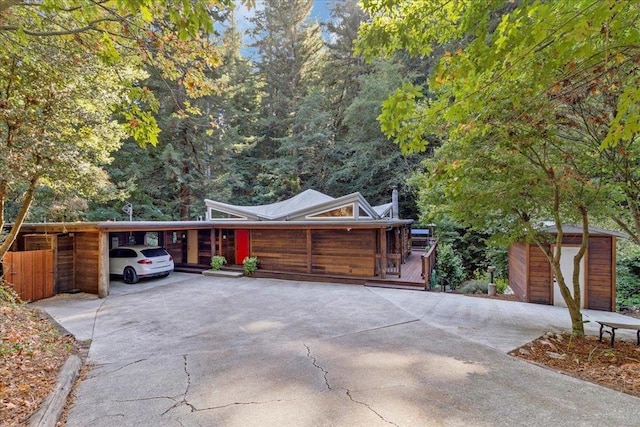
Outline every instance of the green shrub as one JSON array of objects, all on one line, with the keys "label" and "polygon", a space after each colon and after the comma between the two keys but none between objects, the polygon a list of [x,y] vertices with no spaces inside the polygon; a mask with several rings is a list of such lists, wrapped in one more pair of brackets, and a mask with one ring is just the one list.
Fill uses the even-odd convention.
[{"label": "green shrub", "polygon": [[447,243],[440,243],[437,248],[436,273],[441,286],[445,289],[448,285],[451,289],[455,289],[464,280],[465,276],[461,258],[455,253],[451,244]]},{"label": "green shrub", "polygon": [[503,294],[506,290],[508,286],[508,282],[506,278],[501,277],[495,278],[494,276],[494,282],[496,285],[496,292],[499,294]]},{"label": "green shrub", "polygon": [[628,307],[635,306],[640,306],[640,255],[634,254],[630,254],[625,256],[620,256],[617,261],[617,267],[616,284],[617,288],[616,297],[616,304],[618,308],[624,306]]},{"label": "green shrub", "polygon": [[439,218],[435,232],[436,236],[440,243],[445,242],[451,243],[456,254],[461,258],[463,270],[471,275],[465,277],[470,279],[476,276],[471,276],[474,272],[480,271],[484,280],[489,264],[496,267],[495,276],[507,276],[508,272],[508,246],[503,242],[493,239],[491,233],[479,233],[473,230],[465,228],[450,218]]},{"label": "green shrub", "polygon": [[464,282],[460,288],[458,292],[465,294],[488,294],[488,281],[473,279],[475,280],[469,280]]},{"label": "green shrub", "polygon": [[211,259],[211,266],[212,270],[216,270],[216,271],[221,269],[223,265],[227,264],[226,258],[223,256],[218,255],[214,255]]},{"label": "green shrub", "polygon": [[243,260],[243,264],[245,275],[250,276],[257,270],[259,261],[257,257],[247,257]]}]

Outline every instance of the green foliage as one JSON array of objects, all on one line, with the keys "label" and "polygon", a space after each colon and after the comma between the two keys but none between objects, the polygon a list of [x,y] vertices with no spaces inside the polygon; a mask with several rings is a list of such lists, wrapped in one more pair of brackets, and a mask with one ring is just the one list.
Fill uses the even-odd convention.
[{"label": "green foliage", "polygon": [[486,277],[488,267],[491,265],[497,267],[493,276],[506,276],[508,272],[508,255],[507,250],[502,246],[498,246],[490,241],[490,236],[484,233],[478,233],[471,229],[465,228],[450,219],[444,218],[436,224],[436,237],[442,242],[449,242],[452,246],[456,254],[460,257],[464,270],[477,278],[482,277]]},{"label": "green foliage", "polygon": [[466,225],[503,234],[507,240],[533,235],[531,222],[552,219],[558,222],[578,221],[580,206],[588,206],[590,214],[597,217],[612,216],[635,240],[640,233],[632,219],[638,217],[638,192],[635,187],[640,149],[637,139],[640,72],[632,64],[640,48],[640,32],[635,24],[640,17],[640,9],[632,2],[578,0],[570,2],[543,3],[539,2],[465,2],[452,9],[445,0],[389,1],[370,0],[362,3],[374,18],[361,28],[360,49],[370,56],[404,50],[414,55],[429,55],[435,47],[459,42],[459,47],[444,51],[427,85],[404,84],[386,103],[381,118],[383,130],[407,151],[423,151],[430,132],[447,142],[435,160],[426,164],[424,193],[435,210],[452,215]]},{"label": "green foliage", "polygon": [[214,255],[211,259],[211,263],[210,263],[212,270],[220,270],[223,266],[227,264],[227,259],[223,256],[218,255]]},{"label": "green foliage", "polygon": [[508,281],[506,278],[502,277],[497,277],[499,278],[494,278],[494,282],[496,285],[496,292],[499,294],[504,294],[508,287]]},{"label": "green foliage", "polygon": [[[219,64],[218,52],[209,36],[213,31],[213,16],[233,4],[230,0],[161,2],[153,0],[134,0],[96,3],[88,0],[72,0],[64,3],[48,0],[31,4],[10,1],[0,3],[0,81],[4,82],[0,96],[0,225],[5,225],[5,210],[12,213],[13,228],[0,247],[0,258],[14,240],[34,201],[38,204],[42,186],[67,208],[74,199],[91,199],[103,202],[111,198],[122,198],[123,194],[111,184],[103,168],[111,161],[111,153],[118,149],[127,135],[143,146],[156,143],[159,130],[154,113],[158,107],[151,92],[139,84],[146,76],[144,64],[158,64],[166,82],[182,75],[185,91],[191,95],[211,92],[214,87],[204,76],[203,70],[213,68]],[[82,214],[67,212],[60,217],[79,218]],[[58,215],[46,211],[43,216]]]},{"label": "green foliage", "polygon": [[[402,50],[416,56],[429,56],[436,45],[459,43],[459,47],[444,51],[427,85],[405,84],[389,100],[381,117],[383,128],[406,151],[422,151],[426,148],[425,134],[435,134],[442,142],[433,159],[425,163],[425,172],[419,180],[422,211],[455,219],[466,227],[498,235],[507,243],[518,239],[542,243],[536,225],[552,219],[558,228],[568,223],[588,224],[590,219],[611,217],[640,244],[640,209],[637,183],[640,152],[638,108],[640,73],[635,63],[640,52],[639,8],[635,2],[577,0],[568,2],[457,2],[454,8],[447,0],[367,0],[362,3],[373,19],[361,28],[360,50],[370,57]],[[567,301],[575,333],[583,334],[579,304]],[[557,269],[557,258],[551,265]]]},{"label": "green foliage", "polygon": [[463,294],[488,294],[488,281],[473,279],[475,280],[470,280],[463,282],[458,291]]},{"label": "green foliage", "polygon": [[617,308],[626,307],[640,306],[640,250],[636,249],[628,252],[626,254],[622,253],[618,255],[617,260],[616,288],[616,304]]},{"label": "green foliage", "polygon": [[455,253],[452,245],[446,242],[438,243],[437,251],[436,266],[436,271],[437,277],[443,289],[448,286],[452,289],[458,287],[465,277],[465,274],[461,258]]},{"label": "green foliage", "polygon": [[246,257],[243,261],[243,267],[245,275],[250,276],[258,269],[259,261],[257,257],[256,257],[248,256],[250,257]]}]

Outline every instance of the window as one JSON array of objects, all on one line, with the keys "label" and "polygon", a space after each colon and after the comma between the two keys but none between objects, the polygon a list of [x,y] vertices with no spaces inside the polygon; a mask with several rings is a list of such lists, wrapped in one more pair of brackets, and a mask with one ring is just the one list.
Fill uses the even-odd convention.
[{"label": "window", "polygon": [[231,214],[212,209],[209,209],[209,218],[212,219],[248,219],[245,217]]},{"label": "window", "polygon": [[307,218],[354,218],[354,206],[355,205],[351,204],[343,206],[339,207],[313,215],[308,216]]},{"label": "window", "polygon": [[161,248],[152,248],[148,249],[142,249],[141,252],[143,255],[149,258],[166,256],[169,255],[167,251],[165,249]]},{"label": "window", "polygon": [[150,246],[158,246],[159,243],[158,232],[146,232],[145,235],[144,239],[145,245]]}]

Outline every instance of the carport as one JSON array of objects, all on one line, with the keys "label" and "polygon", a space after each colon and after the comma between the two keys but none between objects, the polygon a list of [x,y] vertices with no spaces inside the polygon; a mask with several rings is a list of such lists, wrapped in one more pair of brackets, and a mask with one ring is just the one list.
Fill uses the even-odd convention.
[{"label": "carport", "polygon": [[[57,249],[58,241],[64,240],[66,254],[71,255],[65,257],[63,262],[55,262],[56,280],[65,280],[64,286],[55,286],[57,294],[71,290],[95,294],[102,298],[109,296],[109,262],[108,253],[111,248],[127,244],[141,244],[158,245],[170,247],[178,268],[183,267],[194,256],[191,247],[198,248],[197,243],[192,243],[203,230],[211,230],[211,224],[201,221],[157,222],[125,222],[107,221],[109,222],[65,223],[31,223],[23,225],[11,251],[28,251],[34,249]],[[199,264],[201,260],[196,252],[196,260],[193,264]],[[39,242],[38,248],[34,247],[34,242]]]}]

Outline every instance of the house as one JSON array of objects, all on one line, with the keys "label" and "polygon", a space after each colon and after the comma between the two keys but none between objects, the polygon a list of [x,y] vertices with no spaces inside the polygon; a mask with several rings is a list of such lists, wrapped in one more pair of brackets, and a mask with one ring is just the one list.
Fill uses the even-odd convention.
[{"label": "house", "polygon": [[[53,242],[65,242],[65,264],[56,267],[55,289],[73,289],[106,297],[109,293],[109,264],[108,253],[111,248],[128,244],[163,245],[174,258],[176,270],[189,271],[201,271],[208,268],[212,255],[223,255],[230,265],[240,265],[246,256],[258,256],[260,274],[271,277],[320,280],[339,280],[345,282],[362,283],[375,278],[383,279],[390,275],[400,275],[400,266],[411,252],[411,221],[398,218],[397,190],[393,189],[392,202],[378,206],[371,206],[359,192],[335,198],[314,190],[307,190],[285,201],[259,206],[239,206],[206,199],[206,221],[125,221],[24,224],[12,251],[24,251],[30,248],[35,249],[34,241],[40,242],[39,249],[52,249]],[[57,283],[59,278],[65,280],[64,284]],[[74,262],[67,262],[70,255]]]},{"label": "house", "polygon": [[[616,289],[616,239],[626,235],[614,231],[590,228],[587,252],[582,260],[580,268],[581,296],[582,308],[609,311],[615,311]],[[520,301],[542,304],[566,306],[555,281],[550,263],[541,249],[535,244],[519,243],[511,244],[508,256],[509,284]],[[582,236],[582,228],[577,226],[565,226],[563,232],[561,255],[561,271],[570,285],[573,271],[573,259],[581,244]],[[552,225],[541,230],[557,237],[557,229]]]}]

